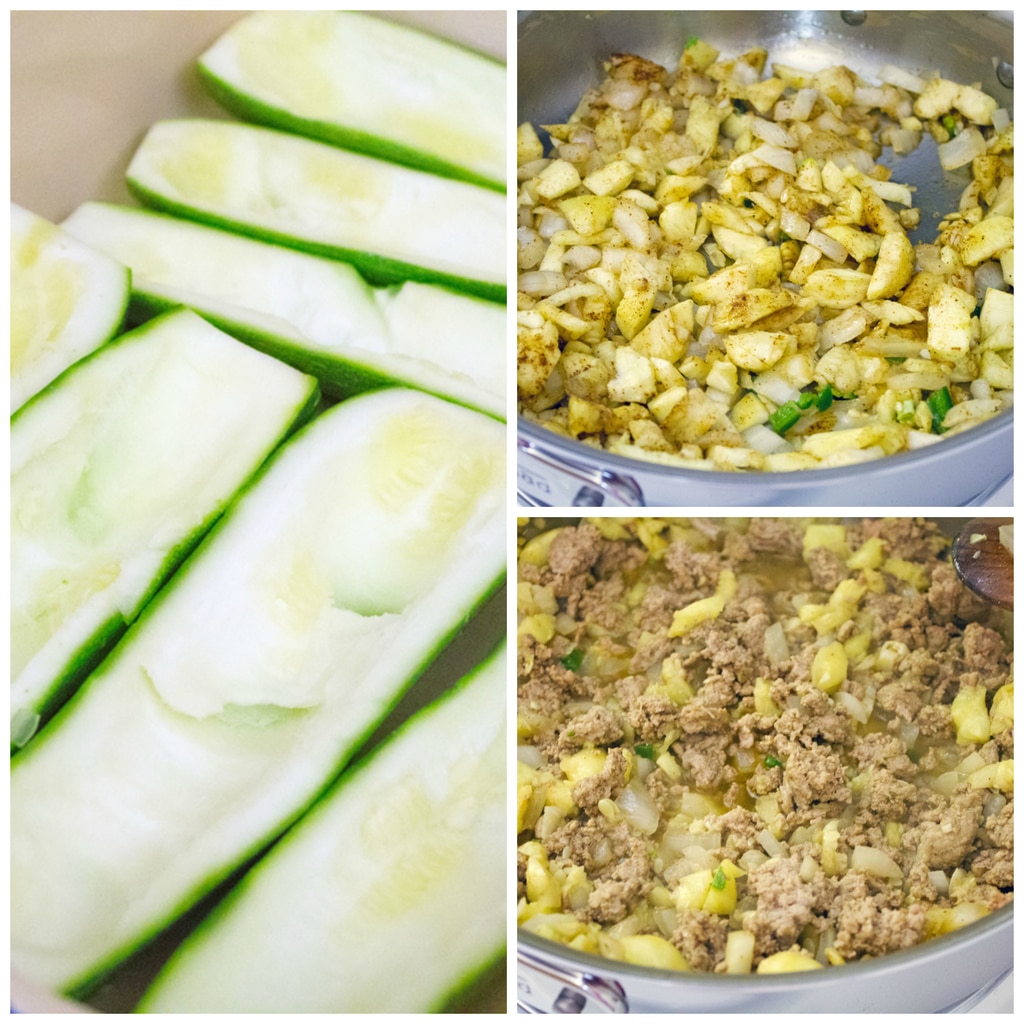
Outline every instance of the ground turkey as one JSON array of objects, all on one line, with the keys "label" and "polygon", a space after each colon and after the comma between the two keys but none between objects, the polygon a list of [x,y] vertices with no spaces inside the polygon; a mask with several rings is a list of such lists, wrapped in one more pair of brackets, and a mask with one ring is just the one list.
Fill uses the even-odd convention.
[{"label": "ground turkey", "polygon": [[806,559],[807,564],[810,570],[812,579],[816,587],[830,592],[834,590],[839,583],[850,576],[850,571],[845,564],[845,560],[832,550],[822,547],[818,547],[810,550]]},{"label": "ground turkey", "polygon": [[626,917],[652,884],[652,869],[644,841],[633,833],[624,822],[611,823],[601,815],[584,821],[571,820],[546,839],[543,844],[551,859],[562,857],[568,863],[579,863],[595,884],[586,908],[578,914],[582,919],[614,924]]},{"label": "ground turkey", "polygon": [[901,890],[889,888],[884,882],[874,880],[862,873],[849,872],[839,880],[838,895],[830,920],[836,931],[835,949],[847,959],[863,956],[875,956],[911,946],[920,941],[923,935],[926,911],[923,904],[913,904],[908,907],[902,907],[903,895]]},{"label": "ground turkey", "polygon": [[719,965],[724,963],[726,939],[729,929],[728,921],[721,916],[694,909],[687,909],[679,912],[677,928],[670,939],[686,960],[692,970],[714,972]]},{"label": "ground turkey", "polygon": [[797,746],[786,754],[782,783],[780,793],[794,809],[806,810],[817,804],[825,804],[836,801],[846,804],[851,800],[851,794],[841,759],[826,747],[816,746],[805,748]]},{"label": "ground turkey", "polygon": [[747,877],[748,890],[758,896],[757,908],[746,918],[744,928],[755,935],[757,956],[761,957],[790,948],[797,941],[805,927],[812,922],[820,922],[830,906],[834,883],[819,873],[809,882],[803,880],[800,873],[803,857],[797,853],[786,858],[773,858],[751,871]]},{"label": "ground turkey", "polygon": [[577,807],[593,815],[598,814],[598,806],[603,799],[615,799],[626,784],[629,765],[625,753],[621,747],[611,747],[607,752],[604,768],[597,774],[580,780],[572,787],[572,798]]},{"label": "ground turkey", "polygon": [[603,705],[594,705],[584,712],[570,719],[560,736],[560,747],[568,753],[587,745],[608,746],[621,740],[623,736],[622,725],[614,712]]},{"label": "ground turkey", "polygon": [[964,787],[954,795],[949,805],[937,820],[921,823],[918,844],[918,856],[927,863],[930,868],[945,870],[953,868],[960,864],[972,846],[982,821],[982,806],[986,798],[986,791]]}]

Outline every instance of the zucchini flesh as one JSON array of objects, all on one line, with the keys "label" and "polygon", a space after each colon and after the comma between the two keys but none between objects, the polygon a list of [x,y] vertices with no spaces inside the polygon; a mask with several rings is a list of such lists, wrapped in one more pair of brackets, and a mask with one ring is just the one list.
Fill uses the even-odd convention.
[{"label": "zucchini flesh", "polygon": [[235,341],[191,312],[180,309],[118,338],[71,368],[17,413],[11,428],[11,678],[12,744],[23,746],[101,657],[245,482],[299,419],[316,404],[316,381]]},{"label": "zucchini flesh", "polygon": [[[501,955],[506,939],[505,775],[506,660],[504,645],[446,696],[419,713],[354,769],[290,831],[174,954],[138,1007],[146,1012],[427,1012],[439,1010],[472,978]],[[396,966],[402,970],[402,984],[393,983]]]},{"label": "zucchini flesh", "polygon": [[505,307],[440,287],[409,282],[387,288],[371,288],[349,265],[147,210],[89,201],[76,209],[62,225],[67,232],[130,266],[133,279],[133,313],[144,315],[176,303],[186,304],[236,337],[319,378],[325,394],[340,398],[390,383],[416,387],[499,417],[505,415]]},{"label": "zucchini flesh", "polygon": [[405,25],[356,12],[312,11],[259,11],[242,18],[199,58],[199,68],[212,94],[231,111],[247,119],[451,177],[457,177],[504,191],[506,171],[506,72],[503,63]]},{"label": "zucchini flesh", "polygon": [[66,234],[58,226],[11,202],[11,325],[10,338],[11,408],[14,412],[67,368],[111,338],[120,328],[130,296],[130,274],[126,267]]},{"label": "zucchini flesh", "polygon": [[187,119],[158,122],[151,127],[130,162],[126,183],[143,203],[163,210],[320,255],[350,262],[374,285],[413,280],[446,286],[495,301],[505,300],[506,201],[493,191],[342,150],[329,145],[270,129],[235,122]]},{"label": "zucchini flesh", "polygon": [[122,642],[33,743],[11,763],[12,961],[29,981],[71,994],[81,994],[272,839],[308,806],[449,638],[500,583],[505,571],[504,429],[496,420],[418,392],[394,389],[360,395],[325,412],[282,448],[144,611]]}]

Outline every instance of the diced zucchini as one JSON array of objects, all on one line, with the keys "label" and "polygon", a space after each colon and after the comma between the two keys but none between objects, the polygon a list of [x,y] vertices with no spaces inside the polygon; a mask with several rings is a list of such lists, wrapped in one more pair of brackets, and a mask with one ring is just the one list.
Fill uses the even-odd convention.
[{"label": "diced zucchini", "polygon": [[[483,665],[432,706],[426,708],[343,778],[243,881],[172,957],[138,1008],[148,1012],[274,1013],[430,1012],[438,1010],[502,953],[505,943],[505,729],[506,661],[504,644]],[[403,983],[394,984],[395,964],[402,964]]]},{"label": "diced zucchini", "polygon": [[10,339],[11,412],[18,409],[68,367],[100,346],[117,332],[123,320],[130,293],[130,273],[125,266],[69,236],[56,225],[11,202],[11,276]]},{"label": "diced zucchini", "polygon": [[444,285],[495,301],[505,300],[506,204],[504,196],[487,189],[400,166],[271,129],[226,121],[187,119],[158,122],[150,128],[126,171],[129,188],[147,205],[305,251],[352,263],[374,285],[410,280]]},{"label": "diced zucchini", "polygon": [[418,392],[392,388],[357,397],[329,409],[283,446],[138,619],[124,639],[39,737],[13,761],[11,775],[11,944],[13,967],[32,983],[79,995],[259,851],[307,808],[465,620],[502,582],[505,566],[505,431],[496,420]]},{"label": "diced zucchini", "polygon": [[62,225],[67,232],[128,265],[133,273],[133,316],[148,315],[173,303],[186,304],[240,339],[320,378],[324,393],[339,398],[392,382],[420,388],[502,418],[505,414],[505,307],[416,281],[374,290],[349,265],[148,210],[91,202],[78,207]]},{"label": "diced zucchini", "polygon": [[11,702],[13,746],[22,747],[93,667],[288,431],[316,405],[316,381],[235,341],[189,311],[179,309],[116,339],[71,368],[14,415],[11,431]]},{"label": "diced zucchini", "polygon": [[505,190],[505,152],[506,70],[501,62],[409,26],[360,13],[341,11],[259,11],[242,18],[199,58],[199,68],[213,96],[241,117],[439,174]]}]

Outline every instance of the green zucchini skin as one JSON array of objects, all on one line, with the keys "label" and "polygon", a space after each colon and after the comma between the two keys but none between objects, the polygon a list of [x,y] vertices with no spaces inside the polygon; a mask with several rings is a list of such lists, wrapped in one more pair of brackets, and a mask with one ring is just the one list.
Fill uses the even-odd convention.
[{"label": "green zucchini skin", "polygon": [[66,369],[116,335],[123,324],[130,296],[131,277],[129,269],[101,252],[79,242],[51,222],[12,202],[10,206],[11,226],[10,393],[13,413]]},{"label": "green zucchini skin", "polygon": [[[138,1006],[142,1012],[438,1012],[504,953],[506,937],[505,830],[506,783],[506,648],[504,643],[446,694],[408,720],[381,745],[357,762],[236,886],[173,955]],[[397,964],[406,973],[402,986],[389,983]]]},{"label": "green zucchini skin", "polygon": [[325,395],[338,399],[385,386],[415,387],[503,419],[506,411],[506,324],[504,306],[440,288],[408,282],[386,288],[372,288],[349,265],[148,210],[91,202],[78,207],[61,225],[73,236],[125,263],[133,271],[133,293],[130,316],[137,323],[175,304],[184,304],[238,339],[318,378]]},{"label": "green zucchini skin", "polygon": [[292,430],[311,416],[320,394],[314,379],[243,346],[187,310],[175,310],[110,342],[69,368],[15,413],[11,429],[12,570],[11,574],[12,752],[24,746],[99,662],[226,507],[233,495]]},{"label": "green zucchini skin", "polygon": [[320,794],[446,643],[502,582],[505,570],[505,437],[501,423],[421,393],[392,388],[351,399],[319,415],[266,463],[175,576],[156,595],[119,645],[11,767],[12,962],[28,980],[73,995],[85,995],[112,969],[264,848]]},{"label": "green zucchini skin", "polygon": [[505,192],[505,68],[503,62],[409,26],[353,11],[252,12],[232,27],[198,59],[199,73],[212,96],[228,110],[242,118],[433,173]]},{"label": "green zucchini skin", "polygon": [[[440,285],[496,302],[506,301],[503,249],[506,235],[505,198],[489,190],[439,177],[268,128],[233,122],[188,119],[158,122],[150,128],[127,169],[126,184],[143,204],[172,214],[353,265],[370,284],[381,286],[406,281]],[[452,246],[467,246],[464,252],[452,254]]]}]

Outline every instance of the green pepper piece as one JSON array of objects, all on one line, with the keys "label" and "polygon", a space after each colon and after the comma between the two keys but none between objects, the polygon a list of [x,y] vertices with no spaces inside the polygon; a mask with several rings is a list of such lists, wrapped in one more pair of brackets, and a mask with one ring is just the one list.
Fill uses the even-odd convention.
[{"label": "green pepper piece", "polygon": [[579,648],[575,648],[566,655],[560,659],[561,664],[570,671],[574,672],[578,671],[582,663],[583,657],[583,652]]},{"label": "green pepper piece", "polygon": [[777,408],[769,417],[769,425],[773,431],[781,435],[798,421],[801,415],[801,410],[796,401],[787,401]]},{"label": "green pepper piece", "polygon": [[940,390],[932,392],[927,399],[927,404],[932,413],[932,422],[933,430],[937,433],[944,432],[943,422],[946,415],[953,405],[951,396],[948,387],[944,386]]}]

